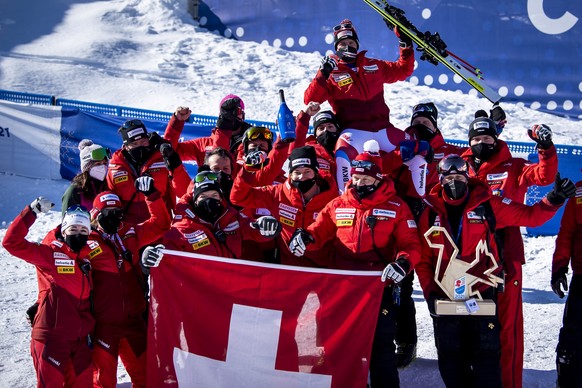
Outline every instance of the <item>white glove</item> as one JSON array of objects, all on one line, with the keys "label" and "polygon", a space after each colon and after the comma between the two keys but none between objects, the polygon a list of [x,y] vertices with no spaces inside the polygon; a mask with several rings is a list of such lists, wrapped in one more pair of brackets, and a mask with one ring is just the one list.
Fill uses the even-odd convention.
[{"label": "white glove", "polygon": [[295,256],[300,257],[304,255],[306,249],[306,245],[314,241],[312,237],[308,233],[302,229],[297,229],[292,236],[289,244],[289,248],[290,252],[294,254]]},{"label": "white glove", "polygon": [[49,212],[48,211],[55,205],[51,201],[46,198],[42,196],[40,196],[34,200],[30,205],[31,210],[36,214]]},{"label": "white glove", "polygon": [[163,257],[161,250],[165,248],[163,244],[159,244],[154,247],[149,246],[145,248],[142,254],[141,260],[144,267],[148,268],[153,267],[157,267],[160,263]]},{"label": "white glove", "polygon": [[396,261],[388,264],[383,271],[381,277],[381,281],[384,282],[388,279],[393,280],[394,283],[398,283],[402,281],[407,274],[409,269],[410,265],[406,259],[399,259]]},{"label": "white glove", "polygon": [[152,177],[145,175],[137,178],[136,178],[135,182],[135,186],[138,191],[148,196],[155,192],[156,190],[154,183],[154,181]]},{"label": "white glove", "polygon": [[276,237],[280,233],[281,229],[281,224],[272,216],[262,216],[257,219],[256,222],[252,223],[251,226],[256,229],[258,229],[261,235],[267,237]]},{"label": "white glove", "polygon": [[256,151],[252,151],[247,155],[245,156],[244,160],[246,165],[249,166],[258,166],[264,163],[268,159],[268,155],[266,152],[259,150],[254,150]]}]

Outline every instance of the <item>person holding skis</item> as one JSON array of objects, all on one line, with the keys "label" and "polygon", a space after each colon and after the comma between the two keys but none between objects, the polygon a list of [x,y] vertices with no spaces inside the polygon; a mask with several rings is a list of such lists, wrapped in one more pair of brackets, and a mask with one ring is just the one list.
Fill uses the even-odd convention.
[{"label": "person holding skis", "polygon": [[[439,162],[438,169],[440,184],[434,186],[426,199],[427,207],[421,215],[419,225],[422,248],[422,258],[415,268],[433,320],[435,340],[437,349],[439,369],[446,387],[480,386],[485,387],[502,387],[502,381],[500,360],[501,342],[500,332],[502,328],[497,316],[498,285],[503,283],[502,266],[494,231],[509,226],[539,226],[551,218],[569,196],[574,194],[574,184],[568,179],[561,179],[558,174],[553,190],[543,199],[531,207],[510,199],[493,195],[487,183],[470,176],[468,163],[460,155],[450,154]],[[437,310],[437,300],[461,303],[453,312],[441,312]],[[491,301],[495,310],[489,314],[475,314],[479,309],[479,303],[486,303],[480,299]]]},{"label": "person holding skis", "polygon": [[[564,290],[568,292],[563,318],[563,325],[560,330],[559,339],[556,351],[556,366],[558,377],[557,386],[562,387],[582,387],[582,180],[576,183],[576,193],[574,198],[569,199],[565,207],[555,245],[552,263],[551,288],[560,298],[564,298]],[[569,288],[566,275],[570,264],[573,272]]]},{"label": "person holding skis", "polygon": [[[336,146],[335,155],[337,166],[337,178],[339,190],[343,191],[345,185],[350,179],[350,163],[363,149],[364,142],[370,139],[376,140],[383,152],[392,152],[402,141],[410,137],[390,122],[390,110],[384,99],[384,84],[404,80],[412,74],[414,67],[414,52],[411,38],[404,34],[400,34],[397,28],[392,27],[400,42],[400,56],[396,62],[387,61],[366,57],[366,51],[359,51],[360,43],[355,28],[350,20],[346,19],[334,27],[334,48],[336,53],[323,58],[318,72],[304,93],[304,104],[314,101],[320,103],[328,101],[343,130]],[[418,175],[424,174],[424,160],[419,156],[409,163],[413,172]],[[418,183],[418,191],[424,194],[424,187]]]},{"label": "person holding skis", "polygon": [[87,210],[79,205],[67,209],[60,225],[49,232],[42,243],[36,243],[25,240],[29,229],[40,213],[46,213],[55,205],[46,198],[41,196],[36,199],[19,214],[7,229],[2,245],[10,254],[36,266],[39,289],[39,308],[32,323],[31,344],[31,351],[39,388],[54,387],[92,387],[91,333],[95,323],[92,313],[92,287],[90,258],[102,248],[98,242],[88,238],[91,230],[90,216]]},{"label": "person holding skis", "polygon": [[[546,186],[552,184],[558,169],[557,152],[552,140],[552,131],[546,124],[534,125],[528,131],[528,136],[536,143],[539,162],[533,163],[525,159],[513,157],[507,144],[498,138],[498,125],[492,120],[485,117],[477,117],[469,126],[468,138],[470,147],[461,156],[469,163],[468,175],[488,184],[494,195],[507,198],[523,204],[529,185]],[[501,262],[506,280],[504,292],[498,295],[498,313],[501,326],[501,359],[503,384],[505,388],[522,386],[524,347],[524,338],[522,296],[522,266],[525,262],[524,246],[519,226],[509,225],[496,231],[501,252]]]}]

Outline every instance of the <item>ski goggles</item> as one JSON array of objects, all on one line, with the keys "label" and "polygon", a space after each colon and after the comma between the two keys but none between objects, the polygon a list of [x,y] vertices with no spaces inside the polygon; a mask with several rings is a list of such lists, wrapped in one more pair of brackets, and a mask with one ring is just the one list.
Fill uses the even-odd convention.
[{"label": "ski goggles", "polygon": [[245,134],[248,140],[255,140],[261,138],[267,140],[272,140],[273,138],[273,133],[268,128],[264,127],[250,127]]},{"label": "ski goggles", "polygon": [[100,161],[111,158],[111,153],[109,149],[109,148],[100,147],[92,151],[90,156],[92,161]]},{"label": "ski goggles", "polygon": [[352,23],[341,23],[337,25],[332,29],[336,32],[345,29],[352,29],[353,27]]},{"label": "ski goggles", "polygon": [[90,215],[88,211],[84,206],[80,205],[73,205],[67,209],[63,217],[61,224],[61,230],[64,231],[70,226],[75,225],[83,227],[90,231],[91,229],[90,219]]},{"label": "ski goggles", "polygon": [[105,208],[100,211],[100,212],[104,217],[108,217],[110,216],[114,218],[121,219],[122,219],[123,215],[123,213],[121,209],[117,208]]},{"label": "ski goggles", "polygon": [[418,104],[413,107],[413,113],[420,112],[435,113],[435,107],[430,105],[431,104]]},{"label": "ski goggles", "polygon": [[467,162],[458,155],[454,154],[450,154],[441,160],[438,165],[437,170],[438,173],[441,177],[453,174],[460,174],[468,177],[468,167]]},{"label": "ski goggles", "polygon": [[218,175],[217,173],[205,171],[197,174],[194,179],[196,184],[197,183],[202,183],[206,181],[217,181],[218,179]]},{"label": "ski goggles", "polygon": [[352,160],[351,162],[351,166],[352,168],[356,168],[371,169],[374,165],[371,161],[365,160]]},{"label": "ski goggles", "polygon": [[130,129],[134,128],[141,127],[145,129],[145,126],[141,120],[133,119],[135,120],[129,120],[125,122],[122,126],[123,129]]}]

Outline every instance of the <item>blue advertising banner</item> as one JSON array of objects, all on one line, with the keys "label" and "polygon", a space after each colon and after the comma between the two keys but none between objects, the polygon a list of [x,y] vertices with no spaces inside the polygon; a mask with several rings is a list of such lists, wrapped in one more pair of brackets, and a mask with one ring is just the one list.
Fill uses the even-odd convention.
[{"label": "blue advertising banner", "polygon": [[[575,118],[582,118],[582,19],[582,2],[561,0],[511,0],[507,1],[453,0],[425,0],[415,1],[393,0],[389,3],[404,10],[408,19],[421,31],[439,32],[450,51],[482,71],[487,84],[502,96],[502,101],[517,102],[534,109]],[[398,56],[398,41],[394,34],[387,29],[380,16],[361,0],[299,0],[293,1],[239,0],[234,7],[231,0],[206,0],[200,5],[201,26],[230,38],[264,43],[285,49],[324,54],[333,48],[333,27],[345,18],[350,19],[358,32],[361,50],[368,50],[368,56],[389,60]],[[442,65],[436,66],[418,59],[418,66],[409,80],[414,83],[444,89],[478,93]]]}]

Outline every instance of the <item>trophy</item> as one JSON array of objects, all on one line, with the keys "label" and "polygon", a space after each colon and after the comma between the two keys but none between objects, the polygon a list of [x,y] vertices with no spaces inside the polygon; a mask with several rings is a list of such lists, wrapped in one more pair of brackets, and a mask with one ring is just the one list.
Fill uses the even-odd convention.
[{"label": "trophy", "polygon": [[[493,274],[498,267],[495,257],[489,250],[489,246],[484,239],[478,242],[475,252],[475,258],[471,263],[456,259],[459,250],[447,230],[441,226],[432,226],[424,235],[429,246],[438,250],[438,255],[435,272],[434,280],[445,293],[450,300],[437,300],[435,306],[436,315],[475,315],[492,316],[496,314],[496,305],[494,301],[489,299],[483,299],[480,292],[476,289],[478,284],[483,283],[495,288],[500,284],[504,283],[503,279]],[[443,244],[432,242],[429,237],[441,233],[453,248],[453,252],[445,268],[443,268],[443,255],[445,251]],[[488,269],[479,277],[467,272],[484,259],[489,261]]]}]

